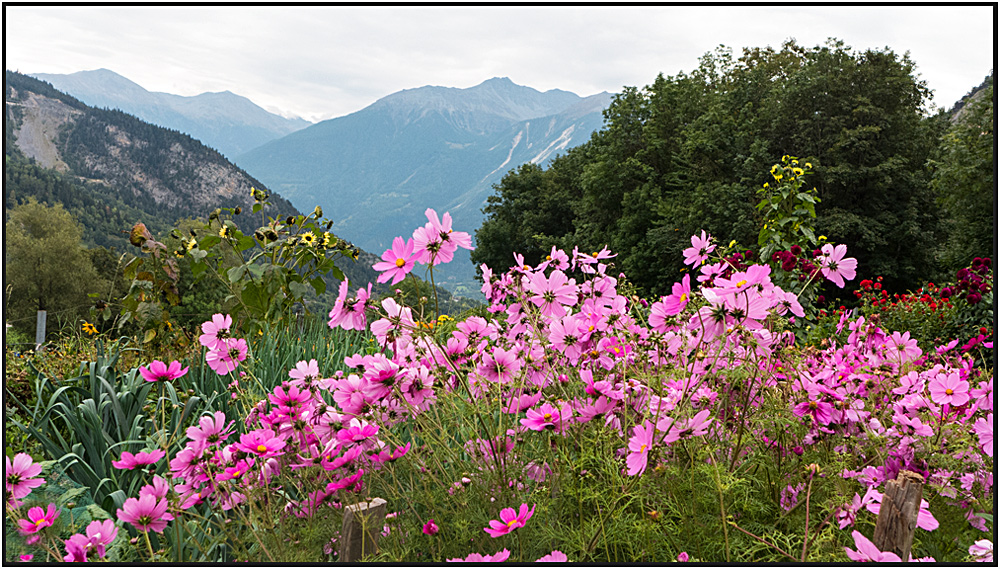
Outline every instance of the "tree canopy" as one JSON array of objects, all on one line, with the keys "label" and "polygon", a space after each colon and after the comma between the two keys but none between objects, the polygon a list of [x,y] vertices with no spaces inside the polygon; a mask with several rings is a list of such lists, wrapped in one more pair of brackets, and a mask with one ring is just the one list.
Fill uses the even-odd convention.
[{"label": "tree canopy", "polygon": [[524,253],[526,262],[538,262],[552,245],[596,251],[606,245],[619,255],[617,263],[646,294],[664,294],[679,275],[681,253],[694,233],[703,229],[727,244],[731,240],[753,246],[764,220],[756,213],[757,191],[767,179],[771,166],[790,154],[812,164],[818,198],[816,230],[832,241],[846,244],[859,263],[861,277],[883,275],[889,287],[906,288],[927,277],[940,235],[928,161],[947,122],[942,113],[928,117],[926,105],[930,94],[907,54],[897,55],[891,49],[856,51],[833,39],[825,45],[806,49],[790,41],[780,48],[747,48],[738,59],[725,47],[705,55],[696,70],[671,77],[658,76],[650,86],[624,89],[605,112],[605,125],[589,142],[556,159],[546,171],[530,165],[511,172],[497,186],[484,211],[487,217],[477,234],[472,260],[500,272],[513,264],[512,252]]}]

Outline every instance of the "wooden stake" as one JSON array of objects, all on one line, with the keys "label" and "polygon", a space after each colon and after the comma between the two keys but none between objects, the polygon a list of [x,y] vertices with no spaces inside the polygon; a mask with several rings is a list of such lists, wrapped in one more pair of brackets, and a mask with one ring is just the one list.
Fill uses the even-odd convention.
[{"label": "wooden stake", "polygon": [[386,501],[380,498],[375,498],[369,503],[360,503],[345,507],[340,538],[339,562],[360,562],[363,556],[376,555],[378,539],[384,526]]},{"label": "wooden stake", "polygon": [[40,351],[45,342],[46,332],[46,320],[47,310],[38,310],[36,318],[36,327],[35,350]]},{"label": "wooden stake", "polygon": [[922,499],[923,483],[923,475],[902,469],[895,480],[887,481],[876,523],[873,539],[873,543],[880,551],[896,553],[904,563],[909,560],[919,511]]}]

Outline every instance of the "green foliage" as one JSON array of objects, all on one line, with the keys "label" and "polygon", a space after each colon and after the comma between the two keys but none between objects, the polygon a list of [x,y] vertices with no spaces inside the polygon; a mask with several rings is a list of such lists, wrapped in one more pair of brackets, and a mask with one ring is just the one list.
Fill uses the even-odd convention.
[{"label": "green foliage", "polygon": [[[793,149],[811,162],[816,195],[800,191],[772,202],[782,191],[776,188],[762,214],[779,215],[792,228],[815,211],[815,231],[845,245],[868,275],[881,274],[895,287],[915,286],[930,265],[938,216],[928,185],[930,171],[923,167],[943,126],[940,117],[924,117],[923,105],[930,94],[908,57],[885,50],[854,51],[835,40],[826,45],[807,49],[788,41],[781,49],[746,49],[739,59],[723,48],[705,55],[696,71],[671,77],[660,76],[645,89],[625,88],[605,111],[605,126],[589,142],[556,159],[547,170],[526,166],[506,176],[488,202],[472,260],[500,272],[512,264],[512,252],[524,253],[526,262],[535,262],[552,245],[598,251],[605,244],[620,255],[615,262],[645,294],[666,294],[682,266],[678,263],[691,235],[703,229],[723,242],[757,243],[765,220],[755,214],[761,173]],[[811,242],[808,235],[796,232],[799,238]],[[767,234],[763,246],[774,236]]]},{"label": "green foliage", "polygon": [[152,413],[147,401],[156,384],[145,381],[136,367],[123,374],[114,368],[120,356],[120,348],[112,346],[108,354],[94,361],[81,364],[78,376],[61,381],[38,372],[33,408],[14,398],[15,403],[32,418],[30,424],[12,422],[40,442],[48,458],[60,462],[74,480],[88,487],[93,501],[109,511],[121,506],[127,497],[136,495],[142,483],[141,471],[121,470],[113,467],[111,462],[118,459],[123,451],[137,452],[148,447],[170,448],[170,433],[176,434],[179,425],[187,425],[203,402],[198,395],[178,394],[172,384],[159,384],[161,390],[156,404],[163,416]]},{"label": "green foliage", "polygon": [[770,259],[774,252],[790,249],[795,244],[810,250],[818,245],[818,241],[813,230],[813,220],[816,216],[815,206],[819,201],[815,189],[802,191],[802,187],[805,183],[804,176],[811,174],[812,164],[805,161],[800,168],[797,158],[786,155],[782,157],[782,165],[775,164],[770,171],[775,183],[774,189],[767,183],[757,192],[761,199],[757,209],[764,221],[757,241],[761,259]]},{"label": "green foliage", "polygon": [[[49,314],[48,321],[54,323],[56,314],[71,320],[86,313],[89,302],[87,294],[105,289],[106,283],[101,282],[86,251],[80,245],[81,230],[70,214],[59,205],[47,207],[32,199],[10,211],[5,226],[5,317],[21,332],[33,336],[36,310],[46,310]],[[46,330],[53,330],[53,325],[49,324]]]},{"label": "green foliage", "polygon": [[931,185],[941,206],[948,212],[947,239],[940,249],[945,268],[954,270],[968,265],[973,258],[996,250],[996,219],[991,213],[996,211],[994,86],[991,75],[988,79],[988,86],[971,99],[940,139],[940,145],[934,159],[930,163],[934,170]]}]

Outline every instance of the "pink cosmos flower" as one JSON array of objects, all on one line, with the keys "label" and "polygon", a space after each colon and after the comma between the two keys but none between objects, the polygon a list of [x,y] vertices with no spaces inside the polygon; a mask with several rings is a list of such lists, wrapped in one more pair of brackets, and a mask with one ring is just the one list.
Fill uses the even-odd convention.
[{"label": "pink cosmos flower", "polygon": [[533,294],[528,299],[538,307],[542,315],[560,318],[566,314],[566,307],[576,304],[578,298],[575,280],[569,279],[562,271],[556,270],[547,278],[540,272],[532,274],[525,286],[527,292]]},{"label": "pink cosmos flower", "polygon": [[106,546],[111,544],[117,537],[118,529],[113,520],[92,521],[86,528],[86,534],[90,544],[96,552],[99,558],[105,557],[105,550]]},{"label": "pink cosmos flower", "polygon": [[708,255],[714,251],[715,245],[711,244],[712,237],[708,235],[702,230],[700,236],[694,235],[691,238],[692,247],[688,248],[683,251],[684,258],[684,264],[694,266],[704,263],[708,259]]},{"label": "pink cosmos flower", "polygon": [[320,375],[317,360],[312,359],[308,362],[304,361],[297,362],[295,369],[289,371],[288,376],[295,381],[289,382],[295,385],[299,385],[303,383],[308,383],[320,379]]},{"label": "pink cosmos flower", "polygon": [[832,414],[835,408],[830,403],[812,398],[810,400],[796,405],[793,409],[793,414],[800,417],[808,414],[813,418],[814,424],[823,425],[829,425],[832,419]]},{"label": "pink cosmos flower", "polygon": [[276,436],[273,430],[265,428],[266,429],[258,429],[249,433],[240,435],[240,443],[234,443],[235,448],[261,458],[268,458],[284,454],[283,452],[278,452],[286,446],[286,440]]},{"label": "pink cosmos flower", "polygon": [[522,504],[517,512],[512,508],[505,508],[500,511],[500,521],[494,520],[489,521],[489,527],[483,529],[492,537],[496,538],[509,533],[515,529],[525,526],[526,522],[532,517],[535,509],[534,504],[529,511],[527,504]]},{"label": "pink cosmos flower", "polygon": [[969,385],[967,381],[962,380],[958,372],[953,372],[949,373],[940,373],[933,379],[929,383],[928,387],[932,401],[940,405],[945,405],[960,406],[966,403],[970,399],[969,392]]},{"label": "pink cosmos flower", "polygon": [[60,515],[60,511],[54,503],[50,503],[46,510],[36,506],[29,509],[27,519],[21,519],[17,520],[19,533],[24,536],[36,533],[46,527],[52,526],[54,522]]},{"label": "pink cosmos flower", "polygon": [[530,429],[535,431],[550,430],[561,431],[564,421],[568,421],[572,415],[572,408],[569,403],[564,403],[560,409],[545,401],[537,410],[533,409],[528,409],[526,413],[527,417],[520,420],[521,424]]},{"label": "pink cosmos flower", "polygon": [[471,237],[467,232],[455,232],[452,228],[452,219],[449,212],[445,212],[440,221],[435,210],[429,208],[424,212],[429,222],[413,232],[414,252],[417,256],[417,262],[433,265],[450,262],[458,246],[472,250]]},{"label": "pink cosmos flower", "polygon": [[79,534],[74,534],[68,539],[64,540],[65,549],[67,553],[63,558],[65,562],[69,563],[74,562],[80,562],[84,563],[88,562],[87,556],[87,552],[90,545],[90,541],[85,535]]},{"label": "pink cosmos flower", "polygon": [[364,330],[366,326],[365,310],[372,291],[372,284],[369,283],[367,289],[358,289],[355,298],[347,299],[348,287],[348,280],[343,280],[339,288],[339,292],[334,307],[330,310],[328,324],[331,329],[338,327],[348,330]]},{"label": "pink cosmos flower", "polygon": [[147,382],[169,382],[185,375],[189,371],[189,366],[182,369],[179,361],[172,361],[168,366],[163,362],[158,360],[154,360],[146,367],[139,367],[140,373]]},{"label": "pink cosmos flower", "polygon": [[210,350],[215,349],[217,344],[221,341],[229,337],[229,333],[233,318],[229,315],[215,314],[210,321],[206,321],[202,325],[203,334],[199,338],[199,342]]},{"label": "pink cosmos flower", "polygon": [[649,421],[645,421],[642,425],[638,425],[633,428],[633,436],[629,439],[628,448],[630,452],[626,458],[626,464],[628,468],[627,475],[632,476],[641,475],[645,470],[647,466],[649,451],[653,444],[653,439],[655,432],[655,428]]},{"label": "pink cosmos flower", "polygon": [[516,348],[507,351],[497,346],[491,353],[484,354],[482,358],[482,363],[477,369],[477,373],[482,377],[492,382],[503,384],[510,382],[520,371],[522,367],[522,363],[518,356]]},{"label": "pink cosmos flower", "polygon": [[686,552],[682,552],[678,554],[677,558],[678,562],[688,562],[689,560],[689,554]]},{"label": "pink cosmos flower", "polygon": [[987,456],[994,457],[994,413],[989,413],[986,419],[980,418],[974,423],[974,431],[979,439],[979,445],[981,449]]},{"label": "pink cosmos flower", "polygon": [[248,348],[246,341],[242,339],[229,338],[218,342],[213,349],[206,353],[206,361],[210,367],[214,371],[219,375],[226,375],[236,370],[240,362],[245,360],[247,356]]},{"label": "pink cosmos flower", "polygon": [[691,299],[690,275],[686,273],[680,283],[674,283],[672,287],[672,293],[663,300],[663,306],[666,315],[675,315],[680,313]]},{"label": "pink cosmos flower", "polygon": [[337,432],[337,439],[343,443],[350,445],[361,443],[364,445],[375,442],[368,440],[377,436],[379,429],[378,425],[367,423],[356,419],[352,419],[347,427],[342,429]]},{"label": "pink cosmos flower", "polygon": [[511,552],[506,548],[492,555],[484,555],[477,553],[473,553],[464,558],[454,558],[446,560],[449,562],[474,562],[478,563],[485,562],[494,562],[499,563],[507,560]]},{"label": "pink cosmos flower", "polygon": [[25,453],[18,453],[13,460],[9,457],[5,457],[5,489],[9,504],[13,507],[18,507],[20,499],[25,497],[31,493],[32,489],[45,484],[45,479],[35,477],[41,472],[41,465],[33,462],[31,456]]},{"label": "pink cosmos flower", "polygon": [[969,547],[968,552],[978,562],[992,563],[994,559],[993,554],[993,543],[987,539],[974,541],[974,544]]},{"label": "pink cosmos flower", "polygon": [[428,522],[423,525],[422,532],[426,535],[435,535],[439,532],[439,528],[432,518]]},{"label": "pink cosmos flower", "polygon": [[847,248],[845,244],[835,245],[828,243],[821,248],[823,254],[819,259],[822,275],[835,284],[840,288],[844,288],[845,280],[853,280],[856,274],[857,262],[856,258],[843,258],[846,254]]},{"label": "pink cosmos flower", "polygon": [[[901,333],[896,330],[891,336],[886,343],[887,353],[890,359],[896,360],[901,364],[916,360],[922,354],[922,350],[918,346],[915,338],[910,338],[910,332]],[[898,354],[898,359],[891,356],[894,353]]]},{"label": "pink cosmos flower", "polygon": [[156,450],[142,451],[134,455],[128,451],[123,451],[120,461],[112,461],[112,465],[116,468],[123,470],[132,470],[137,467],[144,466],[156,463],[166,455],[165,451],[161,449],[154,449]]},{"label": "pink cosmos flower", "polygon": [[562,552],[558,550],[554,550],[550,553],[540,558],[535,562],[567,562],[568,560],[567,556]]},{"label": "pink cosmos flower", "polygon": [[392,278],[391,286],[403,280],[407,274],[411,272],[416,262],[416,257],[414,253],[414,240],[409,239],[404,243],[402,237],[397,236],[394,240],[391,248],[386,250],[381,257],[383,261],[373,265],[373,269],[381,272],[377,279],[379,283],[385,282]]},{"label": "pink cosmos flower", "polygon": [[162,533],[169,521],[173,520],[173,516],[167,512],[168,504],[166,498],[158,500],[152,494],[145,494],[137,498],[128,498],[121,508],[117,509],[117,519],[131,524],[141,531],[147,532],[151,530],[158,533]]},{"label": "pink cosmos flower", "polygon": [[848,547],[844,547],[845,551],[850,559],[860,562],[868,561],[877,562],[901,562],[900,557],[893,553],[880,551],[874,544],[855,529],[852,533],[857,551],[852,550]]},{"label": "pink cosmos flower", "polygon": [[224,432],[227,428],[225,422],[226,418],[224,413],[220,411],[216,411],[211,415],[202,416],[199,420],[198,426],[191,426],[186,429],[186,434],[188,438],[194,441],[203,441],[208,444],[215,444],[224,441],[230,433]]},{"label": "pink cosmos flower", "polygon": [[33,554],[23,554],[19,556],[19,560],[22,562],[28,562],[32,561],[33,557]]}]

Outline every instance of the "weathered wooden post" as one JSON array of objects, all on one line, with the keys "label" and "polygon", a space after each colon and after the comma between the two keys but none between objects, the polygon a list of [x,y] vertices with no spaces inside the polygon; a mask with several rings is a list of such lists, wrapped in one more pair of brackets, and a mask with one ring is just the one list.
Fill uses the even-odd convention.
[{"label": "weathered wooden post", "polygon": [[378,539],[384,526],[386,501],[380,498],[374,498],[371,502],[355,504],[345,507],[340,540],[339,561],[346,562],[360,562],[363,556],[377,553]]},{"label": "weathered wooden post", "polygon": [[923,476],[912,471],[902,470],[898,473],[896,480],[887,481],[883,495],[872,542],[880,551],[896,553],[904,563],[909,560],[919,511],[922,499],[923,483]]},{"label": "weathered wooden post", "polygon": [[36,327],[35,350],[40,351],[45,342],[46,330],[46,320],[47,310],[37,310]]}]

